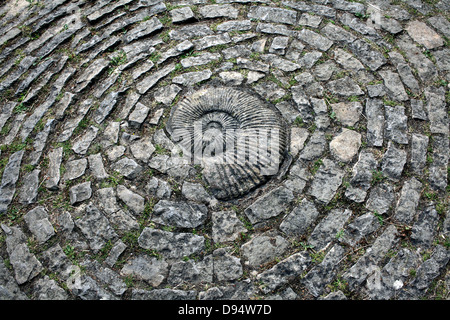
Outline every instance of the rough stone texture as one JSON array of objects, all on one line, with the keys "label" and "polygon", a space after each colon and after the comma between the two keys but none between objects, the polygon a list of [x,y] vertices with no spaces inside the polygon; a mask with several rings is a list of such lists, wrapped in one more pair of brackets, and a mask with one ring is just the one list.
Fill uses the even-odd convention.
[{"label": "rough stone texture", "polygon": [[306,253],[297,253],[284,260],[283,260],[270,269],[259,274],[258,273],[257,280],[263,283],[259,288],[266,293],[270,292],[287,283],[291,277],[295,277],[295,275],[299,274],[305,270],[309,265],[311,261],[310,257]]},{"label": "rough stone texture", "polygon": [[165,278],[168,272],[168,264],[163,260],[159,260],[154,257],[150,257],[143,255],[134,258],[121,269],[121,274],[127,276],[133,276],[137,278],[146,282],[152,286],[158,286]]},{"label": "rough stone texture", "polygon": [[77,203],[82,202],[89,199],[92,195],[91,183],[92,182],[88,181],[75,186],[71,187],[69,191],[70,203],[73,205]]},{"label": "rough stone texture", "polygon": [[11,155],[4,169],[0,187],[0,215],[6,212],[8,207],[13,199],[16,183],[19,177],[19,172],[22,159],[25,150],[21,150]]},{"label": "rough stone texture", "polygon": [[330,150],[333,155],[337,160],[345,162],[350,162],[356,156],[361,145],[361,134],[355,131],[344,128],[341,134],[337,135],[330,143]]},{"label": "rough stone texture", "polygon": [[244,263],[252,267],[257,267],[266,263],[270,262],[276,258],[283,255],[288,246],[288,242],[282,237],[278,235],[264,234],[263,235],[256,237],[242,245],[241,249],[244,260]]},{"label": "rough stone texture", "polygon": [[319,251],[327,247],[331,241],[338,237],[339,232],[342,230],[344,225],[351,215],[353,213],[349,210],[332,210],[327,217],[321,220],[317,226],[316,226],[308,239],[308,243],[314,247],[314,250]]},{"label": "rough stone texture", "polygon": [[[100,1],[68,0],[43,1],[7,0],[0,3],[0,186],[0,299],[63,300],[132,299],[163,300],[272,300],[310,299],[327,300],[410,300],[446,298],[450,285],[448,270],[450,223],[448,203],[448,164],[450,152],[448,110],[450,71],[450,23],[447,16],[450,6],[447,0],[373,1],[321,0],[308,1],[228,0],[104,0]],[[264,140],[251,133],[245,153],[236,145],[246,134],[229,134],[236,129],[263,130],[278,127],[279,159],[270,174],[260,168],[273,150],[265,152]],[[211,142],[233,144],[238,154],[226,153],[227,164],[219,164],[223,154]],[[173,135],[173,117],[184,131],[179,137]],[[204,158],[189,159],[190,152],[202,150]],[[234,92],[239,99],[221,96],[218,92]],[[240,162],[255,159],[261,163],[243,166]],[[277,144],[276,134],[269,134],[272,148]]]},{"label": "rough stone texture", "polygon": [[321,263],[306,274],[306,276],[302,280],[310,293],[316,297],[320,296],[323,292],[326,284],[332,280],[334,273],[333,271],[335,270],[339,262],[343,257],[345,251],[340,245],[334,245],[326,255]]},{"label": "rough stone texture", "polygon": [[234,241],[240,237],[242,233],[247,233],[247,230],[242,222],[236,215],[235,211],[222,211],[218,212],[212,212],[211,217],[213,225],[212,228],[212,238],[215,243],[226,242]]},{"label": "rough stone texture", "polygon": [[278,187],[266,195],[260,198],[247,208],[245,209],[245,213],[249,220],[253,224],[263,221],[280,214],[294,198],[292,191],[284,187]]},{"label": "rough stone texture", "polygon": [[152,221],[160,224],[177,227],[188,228],[196,228],[203,224],[207,215],[207,209],[205,205],[188,202],[177,202],[165,200],[160,200],[155,206],[153,210],[153,216]]},{"label": "rough stone texture", "polygon": [[316,200],[322,203],[327,204],[334,196],[337,190],[341,184],[344,173],[333,161],[328,159],[323,159],[323,165],[319,169],[316,174],[309,190],[309,194],[316,198]]},{"label": "rough stone texture", "polygon": [[392,185],[388,182],[378,185],[371,189],[369,196],[366,202],[366,208],[371,211],[381,215],[388,212],[394,199],[394,193]]},{"label": "rough stone texture", "polygon": [[280,225],[280,229],[289,236],[299,236],[305,233],[312,225],[315,221],[319,214],[319,212],[314,205],[314,204],[306,199],[303,199],[299,206],[295,207],[283,220]]},{"label": "rough stone texture", "polygon": [[24,218],[30,230],[35,236],[39,243],[44,243],[55,234],[54,230],[52,225],[48,219],[48,214],[47,210],[43,207],[37,207],[25,214]]},{"label": "rough stone texture", "polygon": [[121,185],[120,184],[117,188],[117,195],[119,199],[123,201],[130,210],[135,214],[140,214],[144,211],[145,205],[145,200],[143,197],[136,193]]},{"label": "rough stone texture", "polygon": [[153,249],[165,256],[169,258],[181,258],[202,251],[204,248],[204,237],[187,233],[174,233],[166,231],[150,229],[145,227],[138,239],[138,242],[141,247],[145,249]]},{"label": "rough stone texture", "polygon": [[85,209],[85,214],[80,218],[74,221],[77,227],[78,227],[89,242],[89,247],[95,251],[99,250],[104,247],[107,241],[111,240],[117,237],[117,235],[109,223],[108,219],[102,214],[98,208],[93,205],[88,205]]},{"label": "rough stone texture", "polygon": [[19,228],[13,227],[10,228],[2,223],[1,227],[6,237],[6,247],[9,257],[9,261],[13,268],[16,282],[20,285],[25,283],[31,280],[39,274],[43,269],[42,265],[30,251],[27,245],[27,238]]},{"label": "rough stone texture", "polygon": [[372,153],[367,151],[362,151],[359,156],[358,162],[354,166],[352,171],[352,175],[345,193],[346,197],[356,202],[364,202],[367,192],[371,185],[373,171],[377,168],[377,163]]},{"label": "rough stone texture", "polygon": [[422,185],[416,178],[412,178],[404,182],[403,186],[396,206],[394,218],[399,221],[406,224],[410,224],[413,220],[415,216],[416,209],[419,202]]},{"label": "rough stone texture", "polygon": [[434,30],[429,27],[423,22],[415,20],[408,23],[406,30],[413,40],[423,45],[428,49],[434,49],[443,45],[444,44],[442,39]]},{"label": "rough stone texture", "polygon": [[406,152],[403,150],[398,148],[390,141],[389,141],[387,150],[383,156],[381,162],[381,166],[383,174],[388,178],[394,181],[398,181],[400,179],[403,168],[406,162]]},{"label": "rough stone texture", "polygon": [[376,239],[370,250],[365,253],[342,277],[348,282],[350,288],[353,289],[364,281],[373,271],[376,267],[376,263],[382,259],[391,247],[395,244],[396,240],[395,236],[397,231],[395,227],[391,225]]}]

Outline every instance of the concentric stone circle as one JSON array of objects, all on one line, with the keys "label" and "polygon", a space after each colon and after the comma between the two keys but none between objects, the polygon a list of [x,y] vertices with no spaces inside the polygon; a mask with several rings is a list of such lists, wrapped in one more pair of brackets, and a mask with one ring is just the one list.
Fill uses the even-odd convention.
[{"label": "concentric stone circle", "polygon": [[[189,154],[189,161],[194,162],[197,151],[203,171],[203,179],[210,189],[211,194],[220,199],[224,199],[240,197],[266,181],[270,175],[276,175],[286,153],[287,137],[286,128],[280,115],[267,106],[266,102],[242,91],[232,88],[221,87],[202,89],[185,98],[173,107],[167,125],[167,129],[172,139],[182,150],[184,154]],[[272,164],[275,168],[268,170]]]},{"label": "concentric stone circle", "polygon": [[[254,0],[120,0],[116,1],[58,0],[8,0],[0,6],[0,299],[397,299],[448,298],[450,217],[448,201],[450,38],[449,5],[447,1],[343,0],[284,1]],[[172,131],[179,123],[202,119],[202,134],[209,132],[200,148],[204,150],[227,129],[240,127],[247,122],[229,112],[217,112],[230,101],[214,104],[213,112],[190,113],[177,119],[179,107],[192,108],[195,95],[207,99],[237,95],[245,98],[232,107],[239,112],[245,111],[245,101],[253,101],[265,126],[280,128],[282,164],[268,180],[255,173],[250,179],[243,168],[224,169],[185,161]],[[233,175],[235,189],[227,188]],[[215,151],[209,161],[221,155]],[[226,173],[218,180],[216,172]]]}]

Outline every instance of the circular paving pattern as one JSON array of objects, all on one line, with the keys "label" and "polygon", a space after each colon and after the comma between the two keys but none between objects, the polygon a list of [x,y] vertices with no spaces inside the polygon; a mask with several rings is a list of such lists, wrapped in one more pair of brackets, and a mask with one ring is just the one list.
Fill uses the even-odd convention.
[{"label": "circular paving pattern", "polygon": [[450,216],[448,201],[450,42],[450,4],[447,0],[374,1],[317,0],[311,1],[183,0],[177,1],[139,0],[67,1],[10,0],[0,6],[0,299],[440,299],[449,298]]}]

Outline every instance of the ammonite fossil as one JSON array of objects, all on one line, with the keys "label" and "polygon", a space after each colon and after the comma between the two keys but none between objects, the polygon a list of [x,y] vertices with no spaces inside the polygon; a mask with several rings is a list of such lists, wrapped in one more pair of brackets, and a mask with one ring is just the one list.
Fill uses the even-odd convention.
[{"label": "ammonite fossil", "polygon": [[220,199],[227,199],[239,197],[244,195],[256,187],[264,183],[271,177],[277,174],[286,152],[287,138],[285,125],[279,115],[267,102],[244,90],[232,88],[216,88],[212,87],[197,91],[181,100],[172,110],[167,127],[173,141],[177,143],[186,157],[195,164],[201,165],[203,169],[202,174],[204,181],[208,184],[213,195]]}]

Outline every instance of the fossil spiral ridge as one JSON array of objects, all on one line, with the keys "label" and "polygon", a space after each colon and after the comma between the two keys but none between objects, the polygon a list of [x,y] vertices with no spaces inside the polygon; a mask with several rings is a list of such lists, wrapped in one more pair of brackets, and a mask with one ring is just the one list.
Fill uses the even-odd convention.
[{"label": "fossil spiral ridge", "polygon": [[[172,110],[168,123],[167,128],[172,138],[180,147],[184,153],[190,155],[194,162],[201,165],[203,169],[202,176],[205,183],[210,187],[210,191],[219,199],[230,199],[242,196],[265,182],[272,176],[277,174],[279,165],[285,157],[287,135],[285,125],[278,114],[264,101],[243,90],[225,87],[202,89],[183,99]],[[201,160],[196,159],[195,154],[200,150]]]}]

